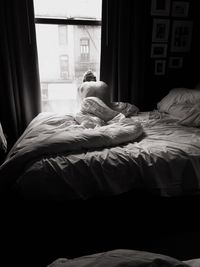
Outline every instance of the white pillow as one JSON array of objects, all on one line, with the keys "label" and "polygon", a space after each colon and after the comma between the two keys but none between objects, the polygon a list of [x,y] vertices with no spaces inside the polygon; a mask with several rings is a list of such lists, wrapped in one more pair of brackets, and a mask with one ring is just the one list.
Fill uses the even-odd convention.
[{"label": "white pillow", "polygon": [[164,112],[169,113],[169,108],[176,104],[194,104],[200,102],[200,90],[191,89],[185,88],[175,88],[171,90],[170,91],[158,104],[157,102],[157,108],[160,112]]},{"label": "white pillow", "polygon": [[199,127],[200,125],[200,103],[196,104],[176,104],[170,107],[168,113],[174,117],[178,119],[180,124],[193,127]]}]

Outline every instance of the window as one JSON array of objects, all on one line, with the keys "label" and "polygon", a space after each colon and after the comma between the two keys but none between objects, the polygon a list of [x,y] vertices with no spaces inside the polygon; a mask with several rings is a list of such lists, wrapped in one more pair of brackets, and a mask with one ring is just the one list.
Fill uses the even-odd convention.
[{"label": "window", "polygon": [[67,26],[59,25],[58,28],[59,40],[59,44],[62,46],[67,46]]},{"label": "window", "polygon": [[101,0],[34,0],[35,21],[38,56],[42,99],[42,111],[48,111],[70,113],[74,114],[77,110],[77,89],[81,83],[85,72],[90,68],[99,80],[100,62],[101,32]]},{"label": "window", "polygon": [[68,55],[61,55],[60,58],[60,73],[61,79],[68,79],[69,77],[69,66]]},{"label": "window", "polygon": [[88,37],[86,40],[86,38],[82,38],[80,41],[80,51],[81,61],[88,61],[89,59],[89,41]]},{"label": "window", "polygon": [[48,101],[48,84],[46,83],[41,83],[41,89],[42,97],[43,101]]}]

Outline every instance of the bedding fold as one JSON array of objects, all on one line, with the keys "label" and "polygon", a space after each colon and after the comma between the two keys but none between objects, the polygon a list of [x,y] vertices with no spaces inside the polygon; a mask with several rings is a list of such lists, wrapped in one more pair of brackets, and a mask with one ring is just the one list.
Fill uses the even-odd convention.
[{"label": "bedding fold", "polygon": [[[77,115],[82,119],[79,123],[74,116],[46,113],[41,113],[31,122],[23,134],[18,140],[9,153],[5,162],[0,168],[0,188],[1,192],[8,189],[26,199],[51,199],[60,201],[72,199],[86,199],[95,197],[112,196],[135,190],[140,190],[165,197],[200,194],[200,128],[178,125],[178,120],[169,115],[156,111],[152,112],[139,113],[129,118],[120,113],[112,119],[106,122],[95,115],[87,113]],[[84,125],[92,118],[92,127]]]},{"label": "bedding fold", "polygon": [[91,128],[86,128],[82,125],[72,122],[72,124],[70,125],[59,127],[58,123],[54,125],[51,125],[43,123],[38,124],[32,131],[27,131],[19,143],[15,145],[14,149],[10,152],[8,157],[4,163],[0,168],[0,186],[2,190],[6,184],[9,187],[17,178],[23,170],[26,165],[31,161],[34,161],[41,157],[55,155],[61,155],[71,153],[75,151],[83,151],[92,150],[120,145],[128,142],[132,142],[143,134],[143,128],[139,122],[135,122],[133,118],[124,118],[116,122],[101,127]]}]

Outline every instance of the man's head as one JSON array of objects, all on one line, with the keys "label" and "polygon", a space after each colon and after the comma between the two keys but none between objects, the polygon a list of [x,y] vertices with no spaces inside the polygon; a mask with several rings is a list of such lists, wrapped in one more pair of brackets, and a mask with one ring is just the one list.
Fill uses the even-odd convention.
[{"label": "man's head", "polygon": [[85,73],[83,77],[83,82],[96,81],[96,77],[92,71],[90,70],[89,70],[86,72]]}]

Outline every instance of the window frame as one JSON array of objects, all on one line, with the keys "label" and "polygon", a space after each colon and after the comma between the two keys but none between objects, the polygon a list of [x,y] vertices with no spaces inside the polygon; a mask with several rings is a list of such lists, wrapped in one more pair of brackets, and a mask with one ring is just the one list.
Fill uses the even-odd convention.
[{"label": "window frame", "polygon": [[69,19],[51,18],[39,17],[35,17],[35,24],[49,24],[66,25],[83,25],[97,26],[101,26],[101,20],[91,19]]}]

